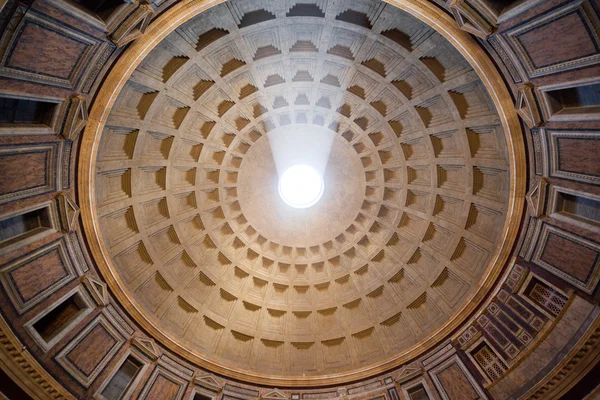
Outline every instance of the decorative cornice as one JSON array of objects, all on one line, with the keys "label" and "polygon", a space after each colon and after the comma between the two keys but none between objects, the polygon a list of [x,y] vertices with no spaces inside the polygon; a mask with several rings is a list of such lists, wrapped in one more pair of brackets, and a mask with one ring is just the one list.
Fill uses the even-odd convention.
[{"label": "decorative cornice", "polygon": [[475,9],[464,0],[451,0],[449,7],[460,29],[472,34],[483,39],[487,39],[493,32],[495,28],[488,23]]},{"label": "decorative cornice", "polygon": [[34,399],[76,399],[68,391],[52,378],[52,377],[35,359],[14,334],[4,318],[0,315],[0,366],[9,377],[18,384]]},{"label": "decorative cornice", "polygon": [[544,215],[546,203],[547,190],[548,186],[547,181],[543,178],[538,178],[536,182],[532,186],[526,196],[527,203],[529,212],[531,216],[538,218]]},{"label": "decorative cornice", "polygon": [[106,306],[109,304],[108,293],[107,287],[105,283],[89,275],[83,278],[83,282],[86,287],[96,303],[100,306]]},{"label": "decorative cornice", "polygon": [[158,359],[160,355],[160,351],[153,340],[140,337],[134,337],[132,340],[132,344],[146,355],[152,360],[154,361]]},{"label": "decorative cornice", "polygon": [[533,128],[539,126],[542,121],[533,93],[534,86],[530,83],[527,83],[518,88],[516,103],[516,110],[518,114],[523,120],[529,128]]},{"label": "decorative cornice", "polygon": [[200,376],[194,378],[194,383],[197,385],[207,389],[216,393],[220,393],[223,389],[223,384],[217,380],[214,376],[209,374],[209,375]]},{"label": "decorative cornice", "polygon": [[68,98],[68,111],[64,128],[63,127],[62,135],[65,139],[73,141],[77,138],[86,125],[88,116],[86,99],[83,96],[76,94]]},{"label": "decorative cornice", "polygon": [[148,27],[154,14],[154,10],[152,6],[148,4],[141,4],[134,12],[128,16],[126,20],[120,23],[113,33],[110,36],[111,41],[117,45],[117,47],[121,47],[127,44],[143,35]]},{"label": "decorative cornice", "polygon": [[60,212],[60,216],[62,227],[65,232],[70,232],[74,231],[77,227],[77,222],[80,214],[80,210],[77,204],[72,197],[68,192],[64,192],[57,196],[58,207]]},{"label": "decorative cornice", "polygon": [[596,365],[600,358],[600,317],[597,316],[595,321],[585,334],[574,347],[552,371],[543,379],[520,398],[529,400],[562,398],[564,394],[578,382],[581,377],[588,373],[590,369]]}]

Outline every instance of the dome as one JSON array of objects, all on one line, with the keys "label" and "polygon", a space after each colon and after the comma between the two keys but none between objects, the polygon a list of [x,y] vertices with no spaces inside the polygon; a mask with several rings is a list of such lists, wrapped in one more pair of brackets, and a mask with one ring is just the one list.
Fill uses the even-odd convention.
[{"label": "dome", "polygon": [[[507,235],[507,213],[512,212],[510,155],[515,151],[506,141],[506,128],[485,84],[462,54],[441,34],[401,9],[374,0],[361,2],[359,11],[342,2],[323,9],[317,4],[265,7],[245,1],[238,9],[222,3],[190,19],[163,38],[140,62],[121,88],[100,133],[93,166],[93,212],[110,272],[141,320],[162,333],[164,340],[197,362],[213,363],[253,378],[317,381],[332,374],[354,376],[353,371],[398,361],[457,320],[473,298],[481,294]],[[315,164],[325,183],[323,198],[310,208],[293,209],[279,196],[278,181],[285,178],[284,168],[300,160]]]},{"label": "dome", "polygon": [[0,347],[0,399],[331,400],[592,399],[600,394],[597,376],[600,339],[600,161],[600,21],[595,0],[422,0],[0,0]]}]

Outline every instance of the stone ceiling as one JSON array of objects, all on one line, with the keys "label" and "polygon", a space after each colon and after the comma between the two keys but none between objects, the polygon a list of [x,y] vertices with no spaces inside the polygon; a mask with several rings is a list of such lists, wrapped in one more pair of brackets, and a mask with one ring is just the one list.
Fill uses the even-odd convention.
[{"label": "stone ceiling", "polygon": [[[275,376],[320,376],[362,368],[400,354],[423,341],[457,314],[477,289],[495,251],[505,222],[509,183],[507,147],[499,117],[482,82],[464,58],[442,36],[399,9],[378,1],[316,1],[311,4],[267,1],[229,2],[212,8],[177,28],[144,59],[123,88],[107,120],[97,153],[96,194],[99,226],[118,278],[149,320],[189,351],[227,367]],[[289,123],[324,127],[336,133],[325,177],[329,190],[319,205],[307,210],[291,210],[281,203],[276,190],[276,173],[266,133]]]}]

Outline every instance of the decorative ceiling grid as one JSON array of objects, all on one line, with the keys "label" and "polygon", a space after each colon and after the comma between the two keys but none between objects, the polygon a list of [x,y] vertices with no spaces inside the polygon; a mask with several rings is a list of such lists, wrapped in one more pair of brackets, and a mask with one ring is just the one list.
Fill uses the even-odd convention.
[{"label": "decorative ceiling grid", "polygon": [[[482,82],[461,55],[440,35],[399,9],[376,1],[337,2],[321,0],[311,3],[259,1],[228,2],[214,7],[178,28],[156,47],[131,76],[112,109],[99,146],[96,177],[97,209],[103,235],[121,280],[151,318],[168,334],[179,338],[191,350],[237,368],[314,376],[353,369],[380,361],[425,339],[465,304],[483,276],[505,221],[509,182],[507,152],[502,125]],[[252,187],[254,170],[268,150],[268,131],[293,123],[323,126],[336,132],[333,160],[331,170],[348,168],[359,177],[359,188],[338,201],[349,208],[347,224],[316,244],[291,233],[284,241],[255,221],[268,209],[256,193],[269,187]],[[334,207],[318,208],[314,216],[323,226],[344,220]]]}]

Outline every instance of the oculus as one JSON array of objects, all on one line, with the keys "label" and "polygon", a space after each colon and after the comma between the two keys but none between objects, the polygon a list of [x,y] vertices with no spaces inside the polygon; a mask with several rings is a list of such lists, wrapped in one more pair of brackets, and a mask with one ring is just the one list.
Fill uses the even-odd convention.
[{"label": "oculus", "polygon": [[322,198],[324,191],[324,183],[320,174],[313,168],[307,165],[299,164],[291,167],[284,171],[280,177],[278,186],[279,194],[283,201],[290,206],[296,208],[308,208],[316,204]]}]

